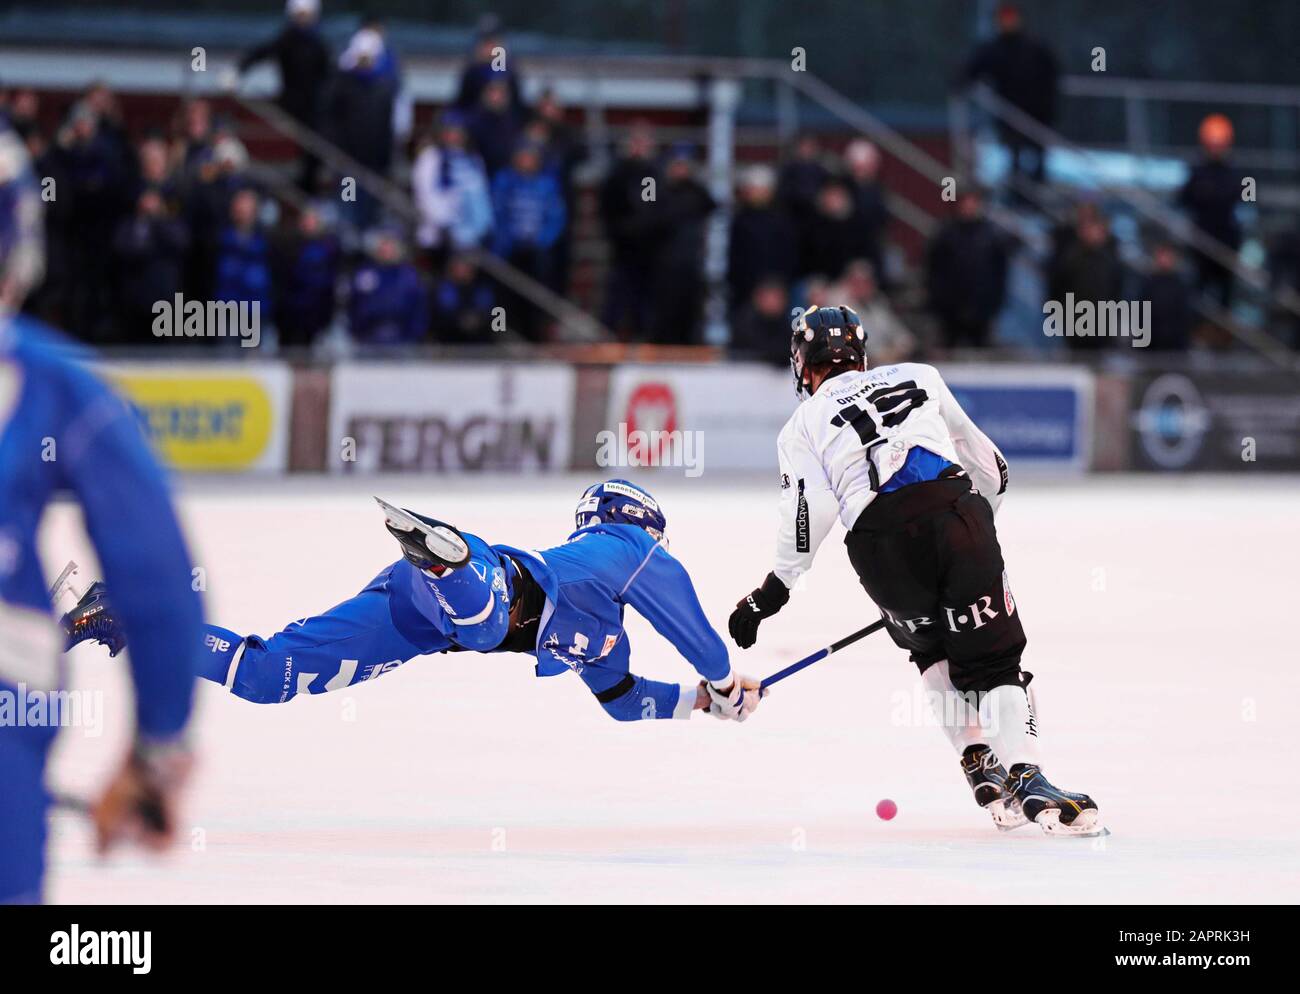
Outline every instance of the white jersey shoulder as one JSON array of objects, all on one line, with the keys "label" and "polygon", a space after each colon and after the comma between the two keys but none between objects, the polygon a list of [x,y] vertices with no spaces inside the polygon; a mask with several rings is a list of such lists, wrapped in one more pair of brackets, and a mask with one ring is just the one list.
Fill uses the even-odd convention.
[{"label": "white jersey shoulder", "polygon": [[780,433],[778,444],[783,500],[776,573],[788,584],[809,566],[817,548],[836,516],[848,529],[906,461],[910,450],[920,447],[964,469],[995,506],[1005,485],[1005,464],[994,446],[963,412],[935,367],[919,363],[903,363],[874,369],[843,373],[826,381],[815,394],[798,407]]}]

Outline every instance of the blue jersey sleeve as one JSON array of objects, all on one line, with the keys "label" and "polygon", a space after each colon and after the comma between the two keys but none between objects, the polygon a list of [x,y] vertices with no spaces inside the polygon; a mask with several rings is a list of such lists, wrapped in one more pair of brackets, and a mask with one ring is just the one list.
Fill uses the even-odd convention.
[{"label": "blue jersey sleeve", "polygon": [[695,702],[695,687],[652,680],[628,672],[630,649],[625,635],[612,652],[597,664],[589,664],[581,670],[581,678],[608,714],[617,721],[632,721],[654,719],[688,718]]},{"label": "blue jersey sleeve", "polygon": [[127,405],[86,371],[74,367],[67,380],[67,417],[57,442],[56,458],[64,481],[83,506],[87,529],[99,558],[114,608],[125,630],[137,700],[137,720],[140,731],[151,738],[169,738],[181,732],[187,724],[198,666],[201,626],[200,600],[193,588],[191,563],[162,472],[151,454],[137,422]]},{"label": "blue jersey sleeve", "polygon": [[715,681],[724,679],[730,671],[729,657],[725,644],[706,618],[686,569],[658,543],[653,543],[626,583],[619,597],[648,620],[658,633],[671,642],[679,652],[704,678]]}]

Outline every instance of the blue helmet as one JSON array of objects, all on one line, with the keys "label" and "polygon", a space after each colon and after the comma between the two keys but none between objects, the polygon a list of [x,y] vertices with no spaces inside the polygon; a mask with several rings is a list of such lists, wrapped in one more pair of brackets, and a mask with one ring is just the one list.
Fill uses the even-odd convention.
[{"label": "blue helmet", "polygon": [[40,280],[44,267],[44,250],[40,198],[23,142],[0,116],[0,313],[7,309],[17,310],[27,292]]},{"label": "blue helmet", "polygon": [[658,503],[645,491],[627,481],[617,479],[594,484],[585,491],[576,509],[575,516],[576,527],[580,529],[598,523],[618,523],[635,525],[642,528],[658,541],[663,539],[666,526],[666,519]]}]

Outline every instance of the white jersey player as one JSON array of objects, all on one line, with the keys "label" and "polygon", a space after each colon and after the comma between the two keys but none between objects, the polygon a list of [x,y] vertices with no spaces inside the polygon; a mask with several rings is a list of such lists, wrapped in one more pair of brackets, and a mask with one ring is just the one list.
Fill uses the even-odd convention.
[{"label": "white jersey player", "polygon": [[1003,829],[1034,821],[1050,834],[1092,835],[1102,832],[1095,803],[1085,795],[1061,791],[1046,780],[1039,765],[1037,729],[1029,687],[1032,675],[1020,670],[1025,638],[992,521],[1008,483],[1007,465],[998,449],[964,412],[936,369],[909,362],[867,371],[864,332],[857,316],[848,306],[811,309],[798,320],[790,356],[799,393],[809,395],[791,417],[778,439],[782,494],[775,566],[762,585],[738,603],[728,629],[742,649],[755,644],[759,623],[783,607],[798,576],[809,569],[836,516],[845,524],[848,555],[866,592],[879,608],[896,643],[910,652],[977,800]]}]

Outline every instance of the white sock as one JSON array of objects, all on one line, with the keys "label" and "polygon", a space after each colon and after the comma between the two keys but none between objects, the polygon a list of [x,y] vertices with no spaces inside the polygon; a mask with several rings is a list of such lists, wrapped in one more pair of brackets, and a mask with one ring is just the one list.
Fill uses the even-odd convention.
[{"label": "white sock", "polygon": [[1015,765],[1022,763],[1040,765],[1036,716],[1026,688],[1019,686],[1002,685],[986,693],[981,704],[981,719],[990,736],[989,740],[995,753],[1008,771]]},{"label": "white sock", "polygon": [[970,704],[974,697],[969,698],[957,691],[950,681],[948,660],[941,660],[928,667],[922,674],[922,681],[926,699],[932,714],[958,753],[962,754],[967,747],[989,741],[981,721],[981,714]]}]

